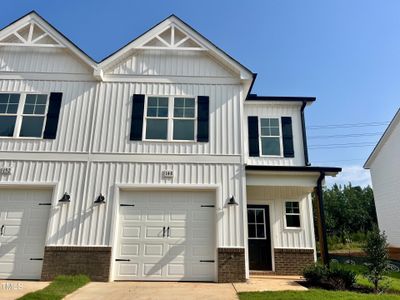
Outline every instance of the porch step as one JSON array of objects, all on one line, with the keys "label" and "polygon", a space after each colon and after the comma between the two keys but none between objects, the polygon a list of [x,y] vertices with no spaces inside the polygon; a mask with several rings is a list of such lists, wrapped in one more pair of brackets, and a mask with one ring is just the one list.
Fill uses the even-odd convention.
[{"label": "porch step", "polygon": [[273,271],[254,271],[250,270],[250,276],[256,276],[275,275],[275,272]]}]

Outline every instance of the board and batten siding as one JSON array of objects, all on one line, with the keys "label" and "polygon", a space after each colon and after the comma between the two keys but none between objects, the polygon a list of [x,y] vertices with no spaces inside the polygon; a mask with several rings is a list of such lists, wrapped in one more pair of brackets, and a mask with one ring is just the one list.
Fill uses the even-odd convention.
[{"label": "board and batten siding", "polygon": [[211,57],[206,53],[202,51],[194,51],[192,52],[175,50],[177,51],[153,50],[137,50],[128,57],[124,58],[107,68],[104,74],[123,75],[147,75],[168,76],[213,77],[228,77],[230,78],[235,76],[232,72]]},{"label": "board and batten siding", "polygon": [[[219,186],[216,205],[217,239],[219,247],[244,246],[243,210],[241,206],[227,206],[226,204],[230,195],[235,195],[238,201],[242,202],[244,168],[240,164],[178,163],[157,163],[145,162],[141,163],[111,162],[101,162],[33,161],[1,160],[0,167],[12,167],[12,174],[1,178],[0,188],[6,186],[11,187],[17,183],[21,187],[56,183],[53,195],[49,230],[47,238],[47,245],[109,245],[111,241],[110,232],[113,220],[113,210],[116,209],[114,196],[119,184],[152,185],[164,185],[167,189],[170,184],[191,185],[215,185]],[[161,175],[161,171],[166,169],[173,170],[176,175],[173,179],[164,179]],[[65,191],[71,196],[71,204],[59,204],[58,201]],[[95,205],[94,201],[100,193],[104,194],[106,201],[105,205]]]},{"label": "board and batten siding", "polygon": [[35,52],[29,47],[20,47],[16,46],[12,47],[8,46],[2,46],[0,49],[0,72],[40,73],[48,73],[71,74],[91,74],[94,72],[88,66],[82,63],[67,52],[68,50],[60,48],[35,48]]},{"label": "board and batten siding", "polygon": [[[242,95],[242,86],[236,85],[177,84],[167,83],[114,83],[100,83],[99,95],[96,99],[96,115],[94,128],[93,153],[125,153],[148,154],[158,154],[162,155],[175,154],[218,155],[241,155],[240,124],[240,99]],[[162,96],[209,96],[210,113],[209,126],[210,138],[208,143],[195,142],[139,141],[129,141],[132,98],[133,94],[138,94]]]},{"label": "board and batten siding", "polygon": [[397,125],[386,141],[380,149],[373,161],[370,164],[370,169],[376,208],[380,230],[385,231],[388,237],[388,242],[395,247],[400,247],[400,224],[399,220],[400,212],[400,161],[399,157],[400,149],[400,123],[397,123]]},{"label": "board and batten siding", "polygon": [[[246,160],[248,165],[264,165],[287,166],[304,166],[305,162],[304,160],[303,137],[301,121],[300,108],[301,104],[291,104],[266,102],[260,101],[260,103],[245,103],[244,108],[243,128],[244,138],[244,149]],[[249,152],[248,139],[248,124],[247,117],[249,116],[257,116],[259,121],[262,118],[279,118],[279,122],[281,122],[281,117],[291,117],[292,119],[293,140],[294,150],[294,158],[282,157],[249,157],[248,152]],[[261,147],[260,149],[260,156],[261,154]]]},{"label": "board and batten siding", "polygon": [[96,92],[96,82],[60,81],[19,80],[0,80],[0,93],[40,93],[63,92],[62,103],[56,139],[52,140],[25,138],[14,138],[0,137],[0,151],[15,152],[67,152],[80,153],[89,151],[89,142],[90,138],[92,107]]},{"label": "board and batten siding", "polygon": [[[311,192],[312,188],[308,188],[291,186],[274,187],[248,186],[247,189],[247,200],[248,204],[270,205],[270,220],[273,248],[278,248],[315,249],[315,243]],[[285,201],[300,201],[300,218],[301,228],[297,229],[289,229],[285,228]]]}]

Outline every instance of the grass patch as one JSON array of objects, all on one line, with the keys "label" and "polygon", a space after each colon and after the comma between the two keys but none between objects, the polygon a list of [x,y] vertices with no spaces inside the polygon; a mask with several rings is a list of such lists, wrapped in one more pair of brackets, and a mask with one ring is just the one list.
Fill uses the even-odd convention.
[{"label": "grass patch", "polygon": [[331,291],[324,290],[318,289],[312,289],[308,291],[294,291],[272,292],[254,292],[238,293],[240,300],[265,300],[269,299],[284,300],[288,299],[293,300],[302,300],[325,299],[334,300],[338,299],[355,300],[369,299],[392,300],[400,300],[400,295],[393,295],[385,294],[381,295],[369,294],[365,294],[353,292]]},{"label": "grass patch", "polygon": [[71,293],[90,282],[90,278],[85,275],[78,275],[70,276],[60,275],[55,278],[47,287],[41,290],[35,292],[29,293],[18,299],[21,300],[61,300],[67,295]]},{"label": "grass patch", "polygon": [[[400,272],[388,272],[384,278],[385,278],[382,283],[380,287],[385,289],[389,292],[398,293],[400,294]],[[362,287],[372,288],[374,286],[362,275],[366,272],[366,267],[362,265],[354,265],[342,264],[342,266],[346,269],[347,269],[351,270],[357,274],[356,280],[356,284]]]}]

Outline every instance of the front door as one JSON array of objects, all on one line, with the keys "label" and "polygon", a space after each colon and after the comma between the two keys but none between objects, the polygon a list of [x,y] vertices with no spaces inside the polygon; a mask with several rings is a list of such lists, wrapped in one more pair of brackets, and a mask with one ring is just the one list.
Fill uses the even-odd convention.
[{"label": "front door", "polygon": [[269,214],[269,205],[248,205],[248,234],[249,256],[249,264],[250,270],[260,270],[267,271],[272,270],[271,251],[271,240]]}]

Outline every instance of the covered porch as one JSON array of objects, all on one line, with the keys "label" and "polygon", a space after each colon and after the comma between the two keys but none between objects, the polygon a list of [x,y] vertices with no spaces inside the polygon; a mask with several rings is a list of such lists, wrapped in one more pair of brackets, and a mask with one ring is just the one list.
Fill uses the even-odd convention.
[{"label": "covered porch", "polygon": [[[316,252],[313,211],[312,192],[316,191],[317,217],[317,222],[321,228],[319,240],[324,244],[324,217],[319,206],[323,206],[322,195],[322,185],[326,175],[335,176],[341,168],[304,167],[246,166],[246,173],[248,242],[248,260],[250,274],[264,273],[269,272],[279,275],[290,275],[301,274],[304,267],[316,261]],[[326,249],[323,244],[321,249]]]}]

